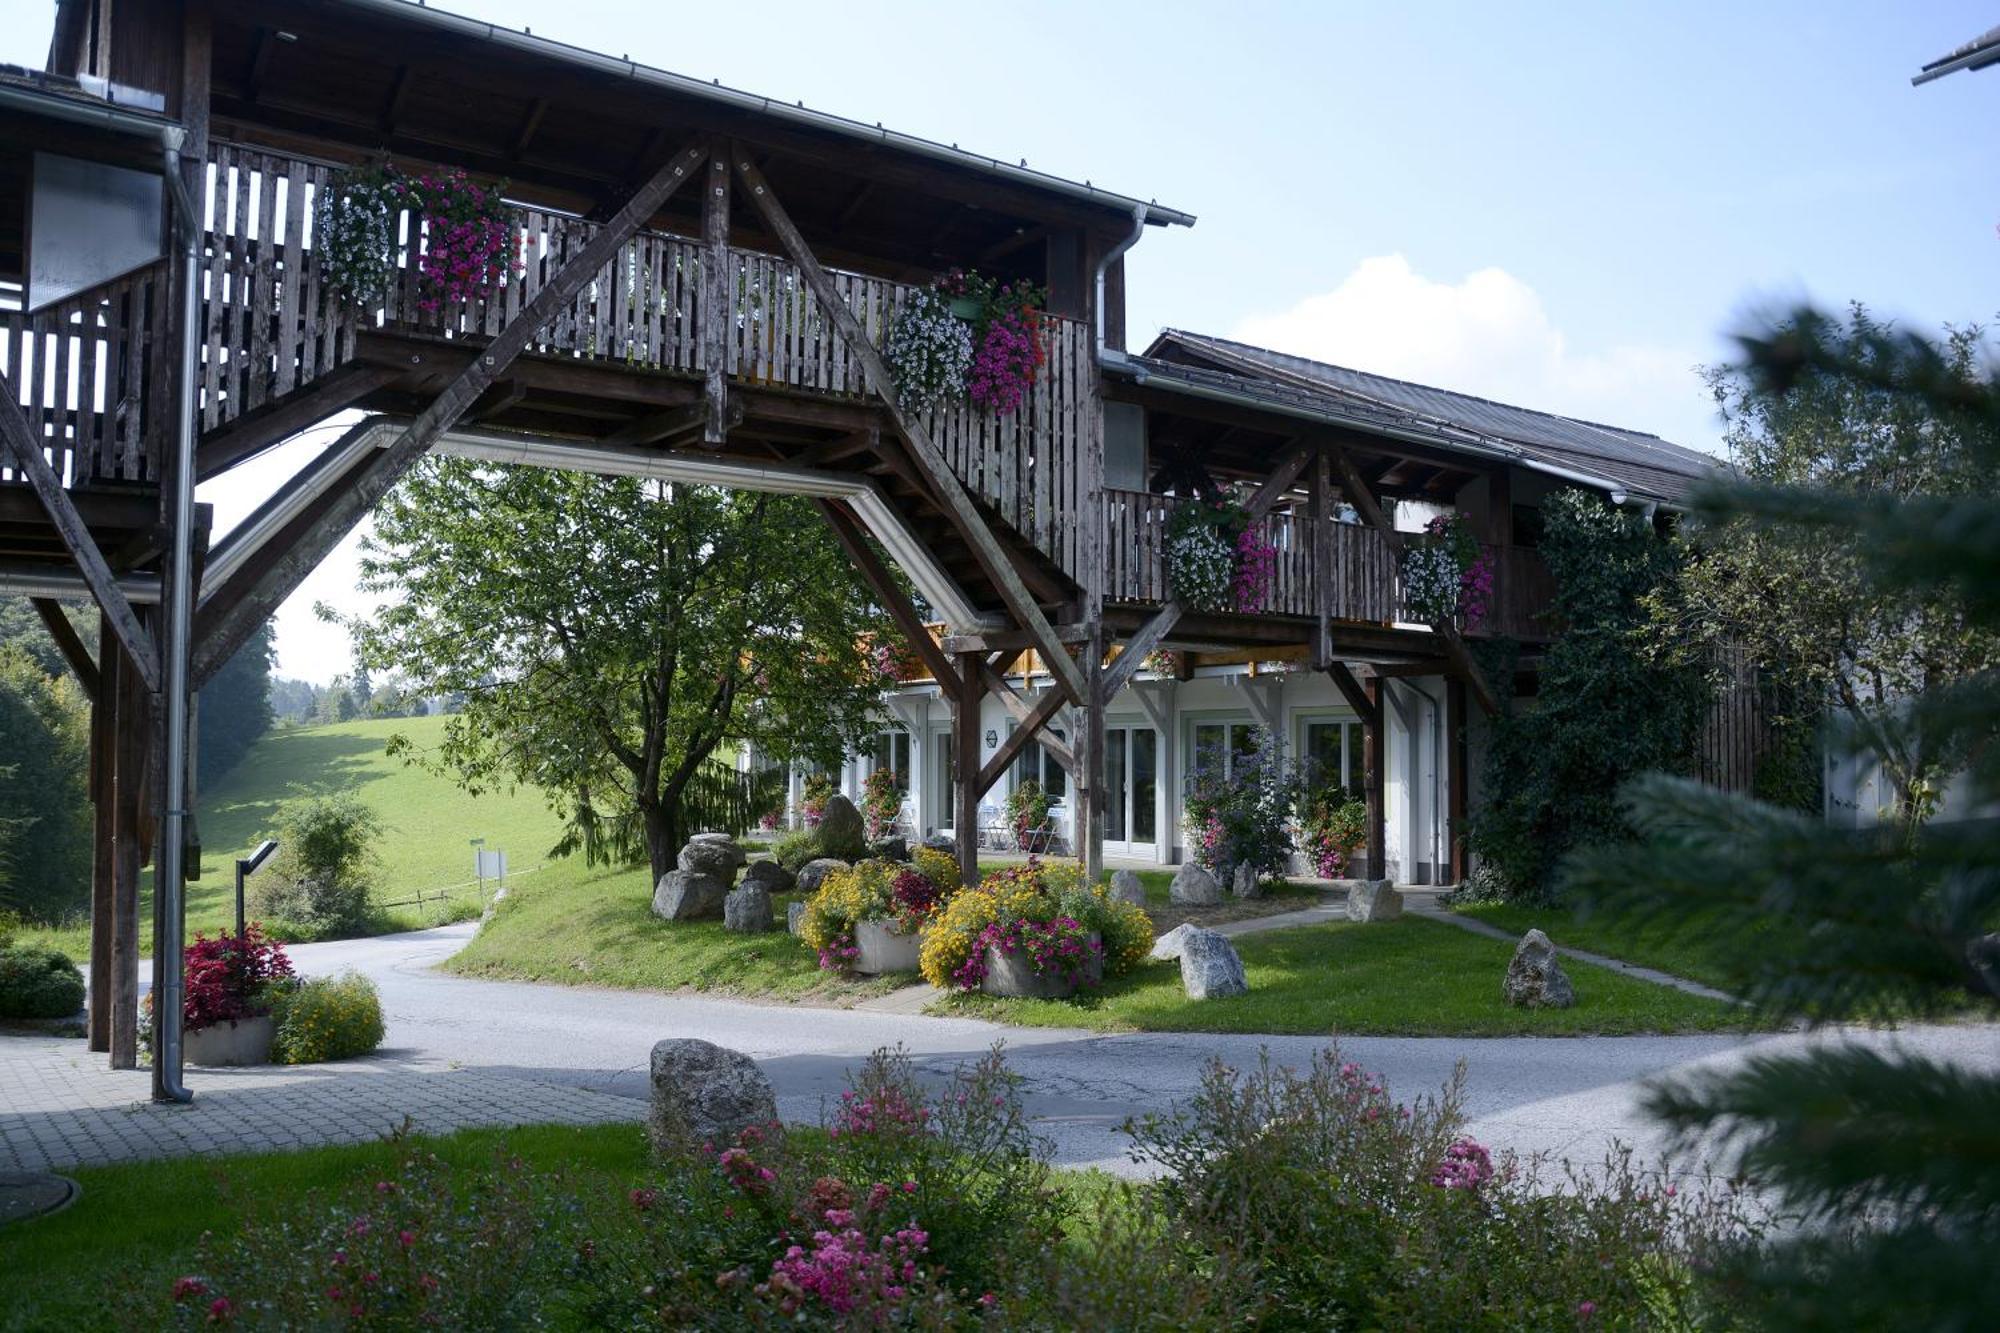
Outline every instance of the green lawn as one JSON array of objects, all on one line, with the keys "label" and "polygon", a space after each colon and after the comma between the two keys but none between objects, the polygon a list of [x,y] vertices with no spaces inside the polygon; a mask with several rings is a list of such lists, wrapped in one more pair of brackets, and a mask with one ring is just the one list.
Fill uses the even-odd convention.
[{"label": "green lawn", "polygon": [[[485,837],[487,847],[507,851],[513,877],[537,867],[560,834],[558,822],[537,791],[495,791],[474,797],[448,778],[437,776],[384,753],[389,736],[401,732],[423,750],[438,744],[446,718],[366,719],[342,724],[273,730],[211,791],[199,793],[198,819],[203,848],[201,878],[188,886],[187,915],[190,934],[234,923],[233,864],[267,832],[277,805],[301,787],[323,791],[351,790],[380,814],[383,826],[377,900],[389,902],[444,888],[454,890],[448,905],[384,909],[385,926],[411,929],[477,913],[469,838]],[[23,932],[26,937],[54,944],[80,961],[88,956],[88,925],[82,921],[65,929]],[[146,949],[150,951],[150,875],[142,885],[141,927]]]},{"label": "green lawn", "polygon": [[[726,931],[719,922],[668,923],[652,915],[648,870],[591,868],[572,857],[516,884],[472,942],[445,965],[461,975],[636,989],[689,989],[784,999],[846,1000],[884,993],[911,978],[846,980],[818,968],[816,955],[782,929],[768,934],[746,935]],[[791,896],[773,898],[774,917],[782,927]]]},{"label": "green lawn", "polygon": [[1032,1026],[1081,1027],[1104,1031],[1200,1031],[1312,1035],[1425,1035],[1480,1036],[1614,1034],[1724,1030],[1738,1021],[1728,1006],[1592,966],[1566,962],[1579,1002],[1568,1010],[1532,1011],[1510,1008],[1501,1000],[1501,983],[1512,951],[1508,945],[1442,923],[1406,918],[1391,923],[1315,925],[1244,936],[1234,941],[1245,963],[1251,993],[1241,997],[1193,1002],[1184,995],[1177,963],[1151,963],[1071,1002],[1000,1000],[972,994],[941,1000],[936,1010]]},{"label": "green lawn", "polygon": [[1696,920],[1681,921],[1672,931],[1659,922],[1640,927],[1595,916],[1580,920],[1569,907],[1531,907],[1497,902],[1458,907],[1461,915],[1496,925],[1516,936],[1538,927],[1558,945],[1594,952],[1731,992],[1733,982],[1721,964],[1718,941],[1704,937]]}]

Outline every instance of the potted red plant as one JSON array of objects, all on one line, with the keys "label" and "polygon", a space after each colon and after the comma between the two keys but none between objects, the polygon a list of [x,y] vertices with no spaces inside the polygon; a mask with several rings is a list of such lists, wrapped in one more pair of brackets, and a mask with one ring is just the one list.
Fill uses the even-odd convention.
[{"label": "potted red plant", "polygon": [[198,935],[185,953],[183,1024],[183,1051],[186,1062],[200,1066],[268,1064],[274,1031],[271,993],[274,987],[290,982],[295,974],[281,944],[267,937],[254,922],[240,936],[227,934],[210,937]]}]

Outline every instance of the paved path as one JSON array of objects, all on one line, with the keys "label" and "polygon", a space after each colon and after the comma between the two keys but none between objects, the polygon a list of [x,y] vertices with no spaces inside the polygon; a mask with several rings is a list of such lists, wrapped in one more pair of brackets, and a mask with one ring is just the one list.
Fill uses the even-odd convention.
[{"label": "paved path", "polygon": [[[971,1019],[749,1003],[724,999],[461,979],[435,970],[475,929],[470,923],[425,932],[294,948],[293,959],[309,975],[356,967],[381,988],[388,1025],[386,1048],[370,1060],[292,1069],[187,1072],[198,1100],[186,1109],[151,1106],[146,1072],[110,1073],[75,1040],[0,1035],[0,1169],[366,1138],[409,1116],[426,1129],[513,1121],[638,1119],[643,1112],[648,1052],[660,1037],[695,1036],[748,1052],[771,1076],[786,1119],[812,1121],[838,1095],[848,1070],[877,1046],[902,1043],[926,1070],[944,1071],[1002,1039],[1025,1083],[1030,1108],[1065,1164],[1132,1170],[1118,1127],[1128,1116],[1166,1108],[1190,1094],[1209,1058],[1243,1067],[1267,1047],[1281,1063],[1304,1064],[1325,1039],[1187,1034],[1100,1035],[1068,1030],[1007,1028]],[[1350,1038],[1342,1048],[1406,1098],[1436,1089],[1465,1060],[1474,1133],[1491,1144],[1594,1161],[1615,1138],[1653,1153],[1658,1144],[1637,1110],[1642,1081],[1666,1071],[1733,1061],[1754,1050],[1783,1050],[1838,1035],[1598,1038]],[[1901,1044],[1967,1063],[2000,1066],[2000,1028],[1932,1027],[1854,1037],[1874,1045]]]}]

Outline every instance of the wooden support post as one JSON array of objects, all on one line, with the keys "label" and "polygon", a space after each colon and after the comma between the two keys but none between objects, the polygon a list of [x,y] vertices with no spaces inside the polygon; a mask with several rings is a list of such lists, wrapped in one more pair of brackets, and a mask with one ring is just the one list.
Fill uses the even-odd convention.
[{"label": "wooden support post", "polygon": [[1086,697],[1084,676],[1058,643],[1047,616],[1029,591],[1018,569],[992,532],[921,422],[904,412],[886,364],[758,169],[743,153],[736,154],[736,167],[758,212],[812,290],[824,316],[834,323],[937,491],[949,515],[1019,624],[1034,636],[1062,690],[1080,702]]},{"label": "wooden support post", "polygon": [[107,683],[107,696],[116,701],[113,781],[111,791],[114,830],[110,949],[109,1026],[109,1066],[114,1069],[137,1068],[137,1055],[140,869],[143,863],[142,822],[145,805],[145,779],[152,729],[143,691],[125,653],[120,648],[109,655],[117,680]]},{"label": "wooden support post", "polygon": [[1315,634],[1310,659],[1313,669],[1325,669],[1332,663],[1331,628],[1333,593],[1332,515],[1330,487],[1330,466],[1325,447],[1315,449],[1310,507],[1311,553],[1315,618]]},{"label": "wooden support post", "polygon": [[1104,804],[1106,797],[1105,733],[1104,721],[1106,676],[1102,667],[1104,644],[1101,628],[1093,622],[1092,630],[1083,647],[1083,663],[1089,687],[1084,704],[1080,705],[1075,746],[1077,761],[1074,779],[1075,794],[1074,833],[1086,883],[1095,884],[1103,874]]},{"label": "wooden support post", "polygon": [[200,634],[191,675],[196,682],[208,679],[274,611],[322,559],[514,362],[536,334],[609,264],[622,247],[684,183],[700,175],[708,156],[706,146],[697,142],[662,165],[594,236],[525,304],[384,452],[380,460],[337,496],[306,536],[290,550],[279,553],[261,572],[253,589]]},{"label": "wooden support post", "polygon": [[1370,677],[1363,686],[1368,708],[1363,718],[1363,761],[1368,833],[1367,860],[1367,879],[1386,878],[1385,771],[1386,739],[1383,732],[1386,718],[1381,691],[1383,687],[1378,678]]},{"label": "wooden support post", "polygon": [[21,408],[16,388],[4,374],[0,374],[0,442],[13,457],[16,473],[29,482],[119,641],[124,645],[148,691],[157,692],[159,663],[155,644],[144,629],[70,497],[49,464]]},{"label": "wooden support post", "polygon": [[948,699],[956,696],[958,686],[957,673],[934,639],[890,570],[867,541],[862,528],[841,505],[823,498],[813,502],[826,519],[840,544],[913,650],[922,660]]},{"label": "wooden support post", "polygon": [[90,966],[87,1034],[89,1051],[111,1051],[113,970],[112,946],[115,893],[115,836],[117,728],[117,642],[100,612],[100,650],[90,717],[90,764],[89,787],[93,813]]},{"label": "wooden support post", "polygon": [[1468,749],[1466,741],[1467,710],[1464,685],[1459,680],[1447,681],[1447,701],[1448,823],[1450,877],[1453,884],[1464,884],[1467,868],[1467,834],[1469,775],[1467,767]]},{"label": "wooden support post", "polygon": [[978,784],[981,751],[980,706],[984,684],[982,677],[983,657],[975,653],[960,656],[957,695],[952,701],[955,783],[954,833],[961,880],[968,887],[978,883]]},{"label": "wooden support post", "polygon": [[702,189],[702,234],[703,238],[701,336],[705,372],[703,443],[711,449],[723,443],[727,435],[728,357],[737,301],[735,268],[728,246],[730,219],[730,145],[722,144],[711,150]]}]

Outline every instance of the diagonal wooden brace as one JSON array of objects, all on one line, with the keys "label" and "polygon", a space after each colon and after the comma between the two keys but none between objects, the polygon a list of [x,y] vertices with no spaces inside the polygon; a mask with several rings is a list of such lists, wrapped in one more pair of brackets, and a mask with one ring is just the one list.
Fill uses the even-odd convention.
[{"label": "diagonal wooden brace", "polygon": [[[1036,714],[1036,706],[1030,704],[1012,683],[986,663],[982,662],[978,673],[986,685],[1020,726],[1026,727]],[[1076,761],[1073,749],[1064,741],[1048,733],[1044,726],[1036,726],[1032,738],[1050,754],[1067,773],[1074,774]],[[1058,701],[1050,707],[1050,716],[1069,704],[1068,698],[1055,689],[1048,693]]]},{"label": "diagonal wooden brace", "polygon": [[0,373],[0,437],[14,460],[14,466],[36,493],[118,640],[150,693],[159,692],[159,656],[152,637],[142,625],[67,492],[43,455],[21,408],[13,384]]},{"label": "diagonal wooden brace", "polygon": [[1088,693],[1082,671],[1061,647],[1051,624],[922,424],[905,412],[885,363],[755,164],[739,152],[735,167],[755,208],[811,288],[824,314],[834,322],[906,440],[986,574],[992,578],[1017,622],[1033,636],[1057,682],[1067,695],[1080,704]]},{"label": "diagonal wooden brace", "polygon": [[198,644],[194,666],[197,680],[213,674],[360,520],[507,369],[542,328],[575,297],[681,186],[698,176],[707,155],[706,144],[698,141],[662,165],[596,234],[521,309],[383,453],[381,461],[344,490],[301,544],[274,559],[251,592],[223,615]]},{"label": "diagonal wooden brace", "polygon": [[1041,731],[1060,709],[1067,705],[1067,697],[1052,689],[1045,692],[1029,712],[1017,725],[979,772],[975,786],[975,794],[983,796],[1021,752],[1039,739]]},{"label": "diagonal wooden brace", "polygon": [[829,500],[818,499],[813,502],[826,519],[843,548],[897,625],[911,648],[922,660],[948,699],[956,699],[958,695],[957,671],[941,650],[891,572],[868,543],[860,526],[841,506]]}]

